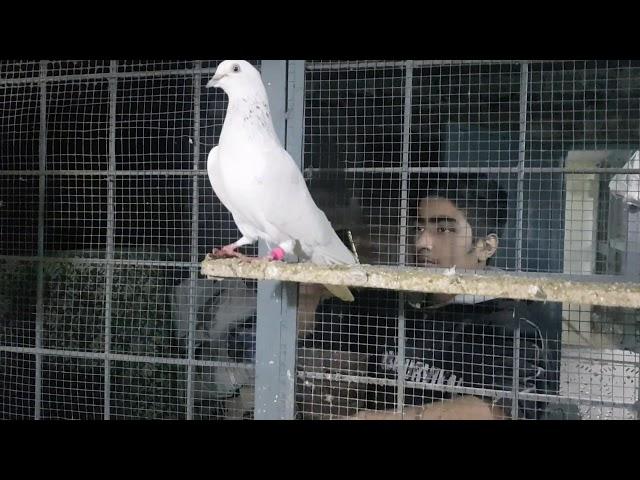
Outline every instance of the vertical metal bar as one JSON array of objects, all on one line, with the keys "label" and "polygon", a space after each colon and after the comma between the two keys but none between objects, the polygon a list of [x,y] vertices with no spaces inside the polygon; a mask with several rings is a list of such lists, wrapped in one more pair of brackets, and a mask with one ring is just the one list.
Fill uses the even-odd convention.
[{"label": "vertical metal bar", "polygon": [[[282,305],[286,310],[283,314],[283,320],[281,330],[281,390],[283,398],[284,419],[294,419],[295,415],[296,356],[297,350],[297,313],[299,284],[288,282],[286,288],[286,304],[283,300]],[[285,137],[285,147],[301,170],[303,166],[305,75],[305,60],[293,60],[287,62],[287,74],[286,97],[287,101]]]},{"label": "vertical metal bar", "polygon": [[[194,399],[193,392],[194,368],[192,361],[194,357],[195,343],[196,307],[195,295],[198,270],[192,267],[190,273],[189,305],[188,322],[188,352],[187,379],[187,420],[193,419]],[[200,149],[200,110],[201,88],[201,62],[196,60],[193,84],[194,91],[193,98],[194,119],[193,132],[193,171],[198,172]],[[191,252],[190,261],[195,264],[198,259],[198,233],[199,203],[198,176],[194,174],[192,186],[192,214],[191,237]]]},{"label": "vertical metal bar", "polygon": [[514,332],[513,360],[512,387],[513,394],[512,401],[512,407],[511,411],[512,419],[517,420],[518,418],[518,405],[519,383],[519,379],[520,341],[520,318],[515,318],[516,326]]},{"label": "vertical metal bar", "polygon": [[[110,77],[108,82],[109,90],[109,163],[107,181],[107,223],[106,256],[107,260],[105,282],[105,315],[104,352],[105,356],[104,365],[104,420],[110,419],[110,383],[111,379],[110,360],[113,284],[114,267],[112,261],[114,257],[114,230],[115,226],[114,193],[114,188],[116,164],[116,115],[117,93],[117,78]],[[110,73],[117,73],[117,61],[113,59],[110,63]]]},{"label": "vertical metal bar", "polygon": [[[400,220],[400,242],[399,263],[402,267],[406,265],[407,239],[408,193],[409,158],[412,97],[413,71],[413,61],[406,61],[405,70],[405,75],[403,133],[403,143],[401,185]],[[398,344],[397,348],[398,370],[398,381],[396,410],[400,413],[403,409],[404,403],[405,371],[405,294],[401,292],[399,296],[398,329]]]},{"label": "vertical metal bar", "polygon": [[[47,150],[47,103],[46,78],[48,61],[42,60],[40,64],[40,121],[39,144],[39,179],[38,196],[39,200],[38,207],[38,241],[37,250],[39,259],[37,265],[37,292],[35,345],[37,349],[42,349],[42,342],[44,315],[43,297],[44,293],[44,264],[42,259],[44,254],[45,209],[46,179],[45,175]],[[41,418],[42,388],[42,354],[37,352],[36,357],[34,418],[37,420]]]},{"label": "vertical metal bar", "polygon": [[[518,174],[516,220],[516,271],[522,271],[522,252],[524,205],[524,177],[527,142],[527,100],[529,96],[529,62],[522,62],[520,65],[520,108],[518,148]],[[518,418],[518,394],[520,386],[520,318],[516,318],[516,328],[514,332],[513,347],[513,385],[512,383],[513,396],[511,400],[511,418],[515,420]]]},{"label": "vertical metal bar", "polygon": [[[520,84],[519,125],[519,141],[517,187],[516,234],[516,271],[522,271],[523,220],[524,210],[524,180],[526,153],[526,147],[528,92],[528,62],[521,63]],[[513,376],[512,419],[518,419],[519,366],[520,346],[520,319],[517,317],[514,335],[513,366]]]},{"label": "vertical metal bar", "polygon": [[[255,419],[294,419],[295,408],[295,373],[297,285],[291,282],[262,281],[258,282],[257,306],[257,328],[255,378]],[[291,123],[287,136],[287,61],[262,61],[261,72],[268,96],[275,131],[286,148],[285,137],[295,143],[294,137],[302,135],[302,130]],[[302,107],[302,98],[301,85],[297,85],[290,100],[290,106],[294,104],[294,111]],[[261,241],[259,245],[259,253],[264,256],[267,252],[267,246]],[[291,154],[295,161],[300,162],[300,156],[296,149]],[[294,71],[298,74],[298,62]]]},{"label": "vertical metal bar", "polygon": [[516,238],[516,271],[521,271],[522,267],[523,222],[524,196],[524,176],[525,170],[526,148],[527,117],[528,81],[528,63],[524,61],[521,65],[520,84],[519,126],[519,142],[517,183]]},{"label": "vertical metal bar", "polygon": [[405,97],[403,116],[403,143],[401,181],[400,226],[400,243],[399,262],[402,266],[406,265],[407,238],[408,194],[409,158],[411,117],[412,95],[413,71],[413,61],[408,61],[405,68],[405,80],[404,99]]}]

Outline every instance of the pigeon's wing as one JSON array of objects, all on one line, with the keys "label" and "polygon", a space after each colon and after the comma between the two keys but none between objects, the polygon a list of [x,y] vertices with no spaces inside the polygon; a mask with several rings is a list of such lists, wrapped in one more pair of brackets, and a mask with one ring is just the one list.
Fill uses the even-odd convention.
[{"label": "pigeon's wing", "polygon": [[288,236],[299,241],[304,253],[317,263],[355,263],[355,258],[338,237],[323,211],[318,208],[310,194],[300,170],[286,150],[280,147],[262,151],[270,168],[263,172],[263,181],[266,188],[263,207],[265,217],[270,224]]},{"label": "pigeon's wing", "polygon": [[226,207],[229,208],[228,203],[229,201],[222,181],[218,172],[219,166],[218,162],[219,154],[219,146],[212,148],[208,155],[207,164],[207,171],[209,180],[215,194]]}]

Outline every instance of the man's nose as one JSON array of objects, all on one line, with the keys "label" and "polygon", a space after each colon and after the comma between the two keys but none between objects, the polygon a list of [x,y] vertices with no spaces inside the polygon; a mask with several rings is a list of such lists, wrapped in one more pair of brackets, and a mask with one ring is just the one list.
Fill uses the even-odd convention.
[{"label": "man's nose", "polygon": [[417,246],[419,249],[423,249],[432,250],[433,246],[433,236],[429,233],[425,231],[420,234],[417,241]]}]

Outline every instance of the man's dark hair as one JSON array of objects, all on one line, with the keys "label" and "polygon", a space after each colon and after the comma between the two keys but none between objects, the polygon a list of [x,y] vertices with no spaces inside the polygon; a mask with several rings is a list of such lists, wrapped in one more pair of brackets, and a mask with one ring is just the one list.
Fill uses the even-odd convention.
[{"label": "man's dark hair", "polygon": [[484,174],[440,174],[430,174],[428,178],[421,177],[413,182],[411,194],[417,218],[420,200],[426,197],[436,197],[450,200],[465,216],[467,221],[471,227],[474,241],[493,233],[499,237],[507,218],[507,195],[495,181],[488,179]]}]

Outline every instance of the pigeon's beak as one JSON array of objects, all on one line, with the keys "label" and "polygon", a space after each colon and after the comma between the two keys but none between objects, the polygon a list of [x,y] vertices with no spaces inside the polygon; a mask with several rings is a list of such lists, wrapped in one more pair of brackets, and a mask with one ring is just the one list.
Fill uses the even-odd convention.
[{"label": "pigeon's beak", "polygon": [[217,87],[218,87],[218,83],[221,78],[225,75],[217,73],[210,79],[210,81],[206,84],[206,88]]}]

